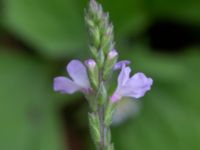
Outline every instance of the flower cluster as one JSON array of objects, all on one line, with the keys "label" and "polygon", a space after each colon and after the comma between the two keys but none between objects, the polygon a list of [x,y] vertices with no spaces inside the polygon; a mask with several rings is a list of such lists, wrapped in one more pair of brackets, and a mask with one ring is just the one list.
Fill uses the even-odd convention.
[{"label": "flower cluster", "polygon": [[[74,60],[70,61],[66,68],[70,78],[61,76],[54,79],[54,90],[63,93],[72,94],[78,91],[82,92],[85,96],[87,100],[90,107],[90,111],[88,115],[89,121],[90,130],[93,140],[95,144],[99,150],[115,150],[111,139],[111,135],[110,126],[113,120],[113,115],[116,108],[116,104],[125,97],[136,99],[144,96],[146,92],[150,90],[153,82],[151,78],[146,77],[143,73],[137,73],[130,77],[131,70],[128,65],[130,65],[130,61],[125,60],[117,62],[118,57],[118,53],[115,49],[114,35],[113,26],[109,21],[109,14],[104,12],[102,6],[94,0],[90,0],[89,7],[85,12],[85,20],[88,28],[89,34],[89,49],[92,55],[92,59],[88,59],[83,63],[78,60]],[[108,83],[113,80],[112,76],[117,70],[121,70],[118,77],[118,84],[113,94],[109,95],[108,91]]]},{"label": "flower cluster", "polygon": [[[116,89],[110,98],[110,100],[114,103],[118,101],[124,97],[130,97],[134,99],[136,99],[140,98],[145,95],[146,92],[150,90],[153,83],[152,79],[147,77],[142,73],[140,72],[135,74],[131,77],[130,78],[131,68],[126,65],[130,65],[130,61],[124,60],[125,61],[120,61],[115,64],[113,69],[116,70],[121,69],[121,70],[118,77],[118,85]],[[93,59],[88,59],[90,60],[85,61],[85,64],[78,60],[73,60],[68,64],[66,68],[68,73],[71,78],[70,80],[68,77],[56,77],[54,80],[54,90],[63,93],[72,94],[77,91],[80,91],[85,94],[89,94],[93,90],[88,76],[87,69],[91,71],[93,71],[95,68],[97,64],[96,63]],[[109,55],[110,59],[112,59],[112,57],[116,57],[118,54],[114,49],[114,53],[112,50]]]}]

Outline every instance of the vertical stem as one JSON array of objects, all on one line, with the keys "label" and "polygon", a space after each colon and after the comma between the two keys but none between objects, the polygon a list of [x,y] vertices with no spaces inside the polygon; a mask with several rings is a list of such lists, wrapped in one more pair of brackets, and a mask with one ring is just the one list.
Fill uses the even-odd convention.
[{"label": "vertical stem", "polygon": [[107,75],[109,75],[112,73],[114,65],[117,59],[115,55],[109,58],[109,54],[114,48],[114,40],[113,25],[109,21],[109,15],[103,11],[102,6],[95,0],[90,0],[89,7],[86,12],[85,19],[88,26],[90,38],[90,49],[94,59],[97,63],[97,71],[93,70],[98,75],[89,73],[89,77],[93,87],[94,91],[95,99],[95,104],[91,103],[92,108],[94,108],[90,115],[90,124],[92,136],[94,141],[97,146],[98,150],[114,150],[113,146],[111,142],[111,136],[109,127],[110,125],[106,120],[110,114],[107,111],[109,101],[107,89],[103,82],[108,81]]},{"label": "vertical stem", "polygon": [[99,144],[99,150],[105,150],[106,145],[105,140],[105,134],[106,134],[104,122],[104,114],[105,114],[104,110],[104,106],[99,106],[98,114],[100,119],[100,128],[101,140]]},{"label": "vertical stem", "polygon": [[101,139],[98,146],[98,150],[114,150],[111,143],[111,136],[107,136],[110,135],[110,127],[105,125],[104,118],[105,120],[105,107],[107,106],[103,105],[100,105],[102,106],[99,106],[98,114],[100,121],[100,131]]}]

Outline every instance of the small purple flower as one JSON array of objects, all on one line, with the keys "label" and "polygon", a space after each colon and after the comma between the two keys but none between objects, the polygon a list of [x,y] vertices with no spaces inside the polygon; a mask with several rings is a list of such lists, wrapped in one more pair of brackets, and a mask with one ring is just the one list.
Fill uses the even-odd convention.
[{"label": "small purple flower", "polygon": [[96,67],[96,63],[93,59],[89,59],[85,61],[85,65],[90,69],[94,69]]},{"label": "small purple flower", "polygon": [[117,62],[114,67],[114,70],[118,70],[123,68],[123,66],[129,65],[131,62],[127,60],[124,60]]},{"label": "small purple flower", "polygon": [[123,66],[121,71],[118,77],[118,85],[116,90],[112,96],[111,95],[111,100],[112,102],[116,102],[120,100],[123,97],[129,97],[136,98],[136,99],[141,97],[145,95],[145,93],[151,89],[151,85],[153,84],[153,80],[151,78],[147,78],[143,73],[137,73],[130,78],[130,74],[131,70],[130,67]]},{"label": "small purple flower", "polygon": [[72,94],[77,91],[80,91],[84,93],[88,93],[91,89],[91,88],[87,73],[86,68],[79,60],[72,60],[67,66],[66,68],[68,73],[71,78],[72,79],[70,79],[66,77],[58,77],[54,78],[54,90],[63,93]]},{"label": "small purple flower", "polygon": [[118,56],[118,52],[114,49],[108,53],[108,59],[111,60],[117,57]]}]

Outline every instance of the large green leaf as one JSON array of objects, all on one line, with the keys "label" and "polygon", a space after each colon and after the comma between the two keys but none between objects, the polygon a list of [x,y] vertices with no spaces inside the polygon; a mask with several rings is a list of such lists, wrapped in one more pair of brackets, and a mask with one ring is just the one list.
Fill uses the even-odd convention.
[{"label": "large green leaf", "polygon": [[84,20],[83,13],[83,9],[79,9],[79,8],[74,0],[27,0],[3,0],[4,8],[3,16],[3,20],[4,26],[15,33],[24,41],[29,45],[40,53],[46,56],[57,57],[65,56],[69,54],[76,54],[77,50],[81,50],[86,45]]},{"label": "large green leaf", "polygon": [[63,135],[60,134],[61,130],[58,119],[57,108],[54,97],[52,95],[52,82],[50,69],[44,61],[25,55],[14,53],[12,54],[3,52],[1,47],[0,58],[0,121],[1,119],[0,128],[0,149],[11,150],[62,150],[63,146],[62,139]]}]

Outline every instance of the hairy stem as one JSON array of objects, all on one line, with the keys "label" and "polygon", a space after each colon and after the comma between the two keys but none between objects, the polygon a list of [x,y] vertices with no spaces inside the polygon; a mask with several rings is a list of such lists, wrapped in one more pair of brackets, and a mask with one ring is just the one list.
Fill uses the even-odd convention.
[{"label": "hairy stem", "polygon": [[99,150],[104,150],[105,145],[106,147],[105,138],[105,132],[104,117],[104,113],[105,115],[104,110],[104,106],[100,106],[99,111],[98,109],[98,114],[100,121],[100,131],[101,139],[99,145]]},{"label": "hairy stem", "polygon": [[98,150],[114,150],[111,140],[110,128],[109,127],[112,121],[112,112],[111,105],[109,101],[107,86],[103,83],[109,81],[109,76],[112,74],[114,65],[117,60],[117,56],[112,54],[114,47],[114,40],[113,25],[109,21],[109,14],[104,12],[102,6],[95,0],[90,0],[88,9],[86,11],[85,16],[85,20],[88,27],[90,43],[89,47],[94,60],[97,66],[89,67],[88,71],[90,80],[90,81],[94,90],[94,95],[89,102],[91,106],[92,111],[89,115],[89,120],[92,138],[96,145]]}]

